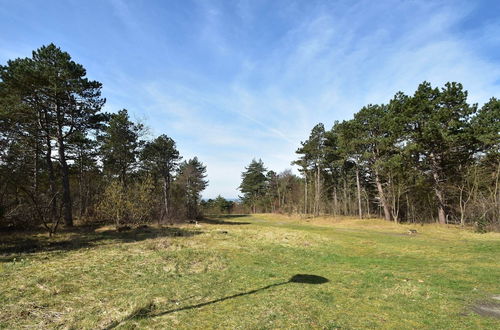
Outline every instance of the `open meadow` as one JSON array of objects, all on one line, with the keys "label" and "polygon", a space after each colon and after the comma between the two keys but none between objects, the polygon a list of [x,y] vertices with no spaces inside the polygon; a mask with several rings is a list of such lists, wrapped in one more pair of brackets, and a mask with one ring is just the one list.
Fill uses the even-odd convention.
[{"label": "open meadow", "polygon": [[[499,328],[498,312],[500,289],[500,233],[479,234],[458,228],[435,225],[398,225],[380,220],[365,220],[324,218],[306,219],[285,216],[261,214],[262,215],[214,217],[199,223],[172,227],[145,226],[122,232],[115,231],[113,227],[92,228],[80,226],[50,238],[44,233],[2,235],[0,247],[0,328],[122,328],[184,328],[189,329],[226,328],[319,328],[458,329]],[[415,229],[417,234],[408,234],[409,229]]]}]

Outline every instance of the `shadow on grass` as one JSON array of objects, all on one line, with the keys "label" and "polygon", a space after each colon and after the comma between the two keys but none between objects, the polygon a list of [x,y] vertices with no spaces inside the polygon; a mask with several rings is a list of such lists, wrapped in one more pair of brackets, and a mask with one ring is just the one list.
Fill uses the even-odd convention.
[{"label": "shadow on grass", "polygon": [[203,233],[201,231],[170,227],[154,227],[145,226],[121,232],[114,230],[108,230],[101,232],[97,232],[92,228],[77,227],[60,231],[55,237],[50,238],[46,235],[41,235],[36,233],[16,235],[2,235],[0,246],[0,262],[10,262],[17,258],[21,258],[29,254],[40,252],[45,252],[68,251],[92,247],[105,244],[135,242],[152,238],[167,237],[189,237]]},{"label": "shadow on grass", "polygon": [[[215,217],[205,218],[199,221],[201,223],[211,224],[218,225],[244,225],[251,224],[250,222],[230,221],[226,221],[222,219],[229,218],[235,218],[232,216],[226,216],[228,217],[222,216],[219,216]],[[243,216],[237,216],[240,217],[245,217]]]},{"label": "shadow on grass", "polygon": [[251,215],[247,214],[221,214],[223,215],[218,215],[215,217],[224,218],[235,218],[248,217]]},{"label": "shadow on grass", "polygon": [[137,319],[135,320],[153,318],[174,313],[179,311],[190,310],[199,308],[231,299],[252,294],[275,287],[285,285],[290,283],[309,284],[322,284],[330,281],[326,278],[321,276],[305,274],[296,274],[287,281],[271,284],[264,287],[245,292],[239,293],[210,301],[193,305],[178,308],[165,311],[157,312],[154,311],[155,307],[153,302],[141,308],[137,309],[127,317],[120,322],[116,321],[104,329],[112,329],[127,321]]}]

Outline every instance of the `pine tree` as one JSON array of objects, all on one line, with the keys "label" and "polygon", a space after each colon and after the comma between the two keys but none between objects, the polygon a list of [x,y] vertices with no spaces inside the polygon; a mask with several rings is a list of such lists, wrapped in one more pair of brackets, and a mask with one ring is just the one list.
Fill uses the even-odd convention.
[{"label": "pine tree", "polygon": [[118,177],[122,183],[126,186],[130,174],[136,169],[138,157],[141,145],[140,137],[143,129],[143,125],[134,123],[130,120],[127,109],[123,109],[116,113],[110,115],[110,119],[107,126],[99,137],[101,144],[100,152],[102,156],[104,171],[109,177]]},{"label": "pine tree", "polygon": [[83,66],[72,61],[70,55],[54,45],[54,44],[42,47],[32,53],[32,58],[20,59],[8,62],[7,66],[1,66],[2,88],[19,101],[18,106],[9,107],[7,111],[20,110],[24,117],[17,123],[23,123],[32,128],[36,127],[36,131],[29,132],[38,143],[38,138],[43,139],[45,146],[45,155],[51,188],[51,194],[55,196],[55,170],[52,164],[52,157],[51,153],[55,143],[57,147],[61,176],[62,200],[64,211],[64,221],[67,226],[73,226],[71,194],[67,156],[68,141],[73,133],[78,132],[84,133],[89,129],[100,123],[103,119],[100,111],[105,102],[101,95],[101,83],[86,78],[86,71]]},{"label": "pine tree", "polygon": [[241,175],[242,181],[239,187],[239,189],[243,195],[242,199],[244,203],[249,204],[254,214],[256,211],[257,203],[262,200],[266,193],[267,183],[267,179],[266,174],[267,170],[264,165],[261,159],[257,162],[254,158],[245,170]]},{"label": "pine tree", "polygon": [[413,97],[409,98],[403,109],[402,117],[404,124],[407,147],[414,155],[413,159],[417,162],[417,166],[423,171],[430,173],[433,181],[433,187],[438,207],[438,219],[441,224],[447,223],[447,205],[446,186],[455,174],[459,164],[466,164],[471,161],[476,148],[474,135],[471,124],[471,117],[476,111],[476,105],[470,106],[467,102],[467,93],[459,83],[448,83],[440,90],[431,86],[429,82],[423,82],[418,88]]},{"label": "pine tree", "polygon": [[187,217],[191,219],[198,218],[199,216],[199,211],[198,206],[201,200],[201,192],[208,186],[208,180],[206,180],[206,166],[195,157],[187,161],[182,162],[179,167],[176,182],[184,194],[184,200],[187,211]]},{"label": "pine tree", "polygon": [[307,181],[307,172],[309,171],[315,176],[313,214],[318,216],[320,212],[320,205],[322,186],[322,169],[325,164],[325,143],[326,141],[324,125],[320,122],[312,129],[308,140],[301,142],[301,147],[296,152],[297,154],[302,155],[298,161],[294,162],[294,164],[300,165],[305,175],[306,183]]},{"label": "pine tree", "polygon": [[165,218],[169,216],[170,190],[174,172],[177,169],[178,163],[182,158],[179,154],[174,140],[165,135],[161,135],[152,141],[147,143],[141,153],[141,161],[142,159],[144,169],[156,177],[160,177],[163,181],[163,197],[164,205],[163,209]]}]

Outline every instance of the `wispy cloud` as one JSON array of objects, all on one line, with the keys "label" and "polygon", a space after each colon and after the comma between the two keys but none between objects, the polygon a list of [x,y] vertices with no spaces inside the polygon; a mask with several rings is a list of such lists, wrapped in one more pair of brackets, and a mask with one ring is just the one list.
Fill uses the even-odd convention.
[{"label": "wispy cloud", "polygon": [[[149,108],[160,108],[149,115],[156,120],[165,115],[165,129],[181,136],[180,141],[192,141],[184,147],[194,154],[201,153],[207,160],[211,185],[207,197],[220,193],[234,197],[240,173],[252,157],[262,157],[269,167],[278,170],[289,167],[300,141],[306,138],[313,125],[320,121],[329,126],[336,120],[345,119],[366,103],[386,102],[400,89],[410,94],[423,79],[438,85],[450,80],[461,81],[468,88],[472,102],[484,102],[497,91],[498,64],[482,57],[480,52],[471,46],[477,41],[468,39],[455,31],[455,27],[469,12],[471,8],[435,4],[407,3],[377,4],[362,2],[351,6],[344,4],[337,6],[320,5],[311,7],[303,15],[289,18],[298,20],[265,48],[245,54],[244,46],[230,42],[236,32],[244,36],[252,26],[236,26],[229,31],[224,29],[235,20],[226,7],[203,4],[205,19],[200,29],[200,43],[210,43],[210,49],[234,68],[228,76],[221,76],[216,88],[208,93],[201,89],[183,85],[182,81],[154,81],[155,89],[149,88],[143,98],[151,101]],[[236,10],[243,21],[256,23],[246,3],[240,3]],[[490,39],[495,26],[489,26],[480,37]],[[391,4],[394,12],[387,14]],[[205,79],[200,72],[200,81]]]}]

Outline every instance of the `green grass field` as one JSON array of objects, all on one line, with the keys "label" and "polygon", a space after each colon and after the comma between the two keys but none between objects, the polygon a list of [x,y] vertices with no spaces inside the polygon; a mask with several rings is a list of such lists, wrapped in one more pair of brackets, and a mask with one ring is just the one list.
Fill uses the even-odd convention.
[{"label": "green grass field", "polygon": [[[500,295],[500,233],[478,234],[453,227],[396,225],[379,220],[365,220],[324,218],[308,219],[271,215],[254,215],[214,218],[194,226],[137,228],[120,234],[111,227],[98,229],[83,227],[48,238],[46,234],[1,235],[0,248],[0,328],[114,328],[123,329],[146,328],[184,328],[188,329],[227,328],[263,329],[286,328],[356,329],[361,328],[414,329],[457,329],[500,328],[500,318],[474,313],[479,305],[494,309],[500,302],[491,297]],[[406,234],[410,228],[418,230],[416,235]]]}]

